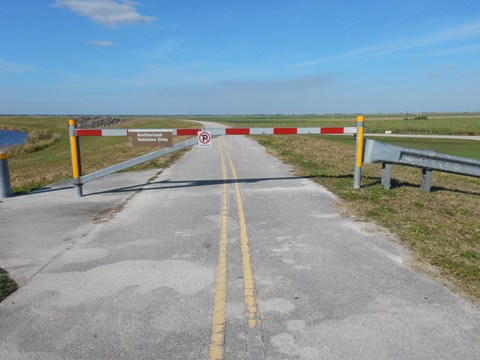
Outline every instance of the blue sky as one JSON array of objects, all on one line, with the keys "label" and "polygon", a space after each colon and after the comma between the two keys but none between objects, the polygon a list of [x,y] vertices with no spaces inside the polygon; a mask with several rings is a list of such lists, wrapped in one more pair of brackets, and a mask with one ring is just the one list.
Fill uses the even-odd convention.
[{"label": "blue sky", "polygon": [[311,113],[326,114],[334,112],[353,113],[480,111],[480,0],[367,0],[363,1],[283,0],[204,1],[184,0],[3,0],[0,5],[0,113],[99,114],[166,114]]}]

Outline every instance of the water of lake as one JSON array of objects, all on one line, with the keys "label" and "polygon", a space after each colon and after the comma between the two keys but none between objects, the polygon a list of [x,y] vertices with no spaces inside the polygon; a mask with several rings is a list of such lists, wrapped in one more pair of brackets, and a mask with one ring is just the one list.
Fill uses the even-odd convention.
[{"label": "water of lake", "polygon": [[2,130],[1,130],[0,131],[0,148],[2,148],[6,146],[17,145],[23,144],[26,141],[28,134],[24,132]]}]

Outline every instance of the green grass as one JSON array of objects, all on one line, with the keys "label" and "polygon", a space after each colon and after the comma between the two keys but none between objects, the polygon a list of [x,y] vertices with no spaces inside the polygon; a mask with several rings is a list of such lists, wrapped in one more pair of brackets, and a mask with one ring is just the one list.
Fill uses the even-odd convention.
[{"label": "green grass", "polygon": [[422,139],[400,138],[383,138],[385,137],[378,138],[370,137],[373,139],[389,144],[405,147],[420,149],[432,150],[441,153],[470,158],[480,159],[480,141],[469,140],[439,139]]},{"label": "green grass", "polygon": [[[414,148],[419,149],[432,150],[440,153],[476,159],[480,159],[480,141],[470,140],[440,139],[416,138],[368,137],[368,139],[373,139],[385,143],[397,146]],[[354,138],[350,136],[326,136],[321,138],[327,139],[333,142],[354,146],[355,142]]]},{"label": "green grass", "polygon": [[7,272],[1,268],[0,269],[0,302],[2,301],[8,296],[12,293],[17,290],[17,285],[14,280],[10,279]]}]

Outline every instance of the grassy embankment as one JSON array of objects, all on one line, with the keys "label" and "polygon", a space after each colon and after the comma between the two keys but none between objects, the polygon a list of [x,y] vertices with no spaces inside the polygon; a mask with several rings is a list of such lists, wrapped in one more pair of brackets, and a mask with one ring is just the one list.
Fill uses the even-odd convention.
[{"label": "grassy embankment", "polygon": [[[9,153],[9,169],[13,193],[19,194],[37,189],[48,184],[72,177],[67,117],[0,117],[0,129],[27,131],[29,135],[28,140],[23,146],[6,149]],[[106,137],[102,138],[81,138],[81,151],[83,170],[85,174],[151,151],[150,148],[130,148],[125,137]],[[170,118],[165,119],[139,118],[119,125],[116,127],[127,128],[159,128],[198,127],[198,124]],[[182,155],[185,151],[180,151],[138,166],[134,169],[161,168],[167,167]],[[17,289],[15,282],[9,278],[7,273],[0,268],[0,301]],[[177,137],[175,143],[186,139]]]},{"label": "grassy embankment", "polygon": [[[392,190],[384,191],[380,183],[381,173],[381,164],[365,164],[363,171],[363,188],[359,191],[352,189],[353,180],[354,139],[350,137],[329,137],[309,136],[281,137],[262,136],[255,138],[273,154],[294,167],[297,175],[310,177],[339,196],[342,210],[362,220],[373,221],[394,233],[412,251],[412,264],[447,283],[454,289],[480,304],[480,179],[443,173],[434,171],[432,193],[420,192],[421,170],[413,168],[394,166],[392,174]],[[367,116],[366,125],[369,133],[382,133],[389,129],[394,133],[427,134],[480,135],[480,115],[463,115],[428,115],[428,120],[403,120],[403,116]],[[239,127],[276,127],[355,126],[355,117],[343,118],[337,116],[335,122],[329,117],[304,116],[300,117],[282,117],[270,116],[270,122],[266,116],[256,117],[252,117],[212,118],[208,119]],[[378,140],[401,146],[429,149],[454,155],[480,159],[480,142],[469,140],[454,140],[379,138]]]}]

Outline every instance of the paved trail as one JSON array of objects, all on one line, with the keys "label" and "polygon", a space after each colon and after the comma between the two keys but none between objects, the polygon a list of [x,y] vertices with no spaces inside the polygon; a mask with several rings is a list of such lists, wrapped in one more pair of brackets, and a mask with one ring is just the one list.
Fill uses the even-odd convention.
[{"label": "paved trail", "polygon": [[[406,251],[389,236],[375,230],[372,226],[341,217],[335,207],[336,197],[309,180],[292,176],[289,168],[270,156],[253,140],[242,137],[216,138],[211,149],[195,148],[130,199],[121,212],[108,222],[91,226],[71,239],[72,246],[48,263],[16,293],[0,305],[0,359],[245,359],[463,359],[480,359],[480,311],[442,286],[408,268]],[[92,193],[87,184],[85,199],[110,195]],[[13,200],[1,205],[0,210],[6,215]],[[85,200],[70,198],[71,203]]]}]

